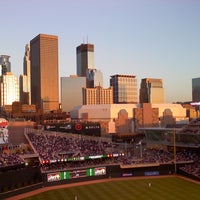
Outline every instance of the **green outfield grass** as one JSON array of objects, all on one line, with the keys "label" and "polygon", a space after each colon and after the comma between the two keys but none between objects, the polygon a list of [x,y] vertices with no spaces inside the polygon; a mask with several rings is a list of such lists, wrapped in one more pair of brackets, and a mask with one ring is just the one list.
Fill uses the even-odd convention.
[{"label": "green outfield grass", "polygon": [[[180,178],[176,177],[170,177],[168,178],[149,179],[129,180],[115,180],[108,182],[79,186],[68,188],[59,189],[41,193],[37,195],[26,198],[24,199],[28,200],[65,200],[76,200],[74,199],[81,200],[200,200],[200,185],[196,184]],[[151,186],[149,189],[148,183],[151,182]],[[74,197],[77,196],[77,198]]]}]

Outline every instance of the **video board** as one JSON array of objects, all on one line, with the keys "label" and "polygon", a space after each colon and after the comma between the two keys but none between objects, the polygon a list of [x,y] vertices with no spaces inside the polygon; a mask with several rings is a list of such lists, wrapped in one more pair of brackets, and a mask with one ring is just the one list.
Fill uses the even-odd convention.
[{"label": "video board", "polygon": [[68,171],[56,172],[47,174],[47,180],[48,182],[52,182],[56,181],[72,179],[79,178],[87,177],[96,176],[106,175],[106,167],[97,167],[95,168],[81,169]]}]

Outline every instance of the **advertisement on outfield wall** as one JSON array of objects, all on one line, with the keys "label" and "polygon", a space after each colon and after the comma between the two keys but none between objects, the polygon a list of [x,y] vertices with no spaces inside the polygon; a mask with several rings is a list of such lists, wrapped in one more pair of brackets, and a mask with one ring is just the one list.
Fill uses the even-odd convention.
[{"label": "advertisement on outfield wall", "polygon": [[129,177],[134,176],[134,173],[132,172],[129,172],[125,173],[121,173],[121,176],[124,177]]},{"label": "advertisement on outfield wall", "polygon": [[149,172],[144,172],[144,175],[147,176],[153,176],[160,175],[160,172],[158,171],[147,171]]},{"label": "advertisement on outfield wall", "polygon": [[98,168],[93,168],[83,169],[77,170],[65,171],[60,172],[52,173],[47,174],[47,181],[50,182],[64,180],[79,178],[86,177],[95,176],[106,175],[106,167],[96,167]]},{"label": "advertisement on outfield wall", "polygon": [[47,175],[47,178],[48,182],[52,182],[61,180],[60,172],[55,172],[57,173],[52,173]]}]

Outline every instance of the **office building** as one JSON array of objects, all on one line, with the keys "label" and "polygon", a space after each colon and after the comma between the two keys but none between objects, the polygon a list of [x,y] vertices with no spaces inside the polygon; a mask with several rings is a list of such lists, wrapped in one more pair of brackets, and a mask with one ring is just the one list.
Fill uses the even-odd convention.
[{"label": "office building", "polygon": [[6,75],[6,72],[11,72],[11,64],[9,60],[10,56],[6,55],[1,55],[0,58],[0,77],[2,75]]},{"label": "office building", "polygon": [[76,54],[77,58],[76,56],[77,62],[77,76],[81,76],[85,77],[86,75],[86,70],[89,69],[94,69],[94,45],[92,44],[82,44],[76,48]]},{"label": "office building", "polygon": [[61,99],[62,111],[65,112],[70,113],[71,111],[74,107],[82,105],[83,101],[82,96],[82,87],[86,87],[86,77],[79,77],[75,75],[71,75],[70,77],[61,77]]},{"label": "office building", "polygon": [[28,43],[25,47],[25,52],[23,64],[23,75],[20,75],[20,102],[23,104],[31,104],[31,100],[30,83],[31,83],[30,76],[30,46]]},{"label": "office building", "polygon": [[162,79],[150,78],[145,78],[141,80],[140,91],[140,103],[165,103],[165,97],[164,92],[163,83]]},{"label": "office building", "polygon": [[87,88],[94,88],[98,86],[104,87],[103,86],[103,75],[101,71],[96,69],[86,69],[86,74],[87,84]]},{"label": "office building", "polygon": [[0,86],[0,91],[1,99],[0,97],[1,107],[3,107],[7,105],[12,105],[13,102],[18,101],[19,101],[19,84],[18,77],[12,74],[12,72],[7,72],[6,74],[1,76],[0,78],[0,82],[1,88]]},{"label": "office building", "polygon": [[199,102],[200,100],[200,78],[193,78],[192,81],[192,101],[195,102]]},{"label": "office building", "polygon": [[117,104],[120,103],[137,103],[138,101],[137,85],[137,81],[136,76],[132,75],[117,75],[119,74],[111,76],[110,81],[110,86],[114,87],[113,88],[113,102]]},{"label": "office building", "polygon": [[100,86],[98,86],[94,88],[82,88],[83,96],[83,105],[98,104],[112,104],[113,102],[113,89],[114,88],[110,87],[106,89],[105,89]]},{"label": "office building", "polygon": [[31,103],[36,105],[36,107],[44,112],[49,112],[54,110],[54,111],[59,109],[59,85],[58,80],[59,76],[58,61],[58,36],[42,34],[40,34],[34,38],[30,42],[30,49],[31,71]]}]

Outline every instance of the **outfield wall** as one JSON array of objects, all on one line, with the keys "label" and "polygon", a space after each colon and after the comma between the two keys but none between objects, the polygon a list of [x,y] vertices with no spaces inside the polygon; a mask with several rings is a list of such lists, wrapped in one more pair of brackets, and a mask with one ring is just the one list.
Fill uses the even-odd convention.
[{"label": "outfield wall", "polygon": [[4,199],[6,197],[12,196],[17,194],[22,193],[33,190],[37,188],[39,188],[43,185],[42,178],[39,167],[27,167],[23,168],[0,172],[0,199]]},{"label": "outfield wall", "polygon": [[141,165],[136,167],[130,166],[130,168],[127,166],[126,168],[122,168],[122,166],[118,165],[103,166],[99,167],[94,167],[79,169],[68,170],[64,171],[60,171],[45,173],[42,174],[43,180],[45,186],[49,186],[62,184],[66,184],[79,182],[86,181],[101,179],[110,178],[129,177],[148,176],[152,176],[167,175],[174,174],[175,168],[173,164],[159,165],[159,164],[155,166],[143,165]]},{"label": "outfield wall", "polygon": [[[0,173],[0,199],[1,199],[34,190],[42,187],[46,187],[56,185],[68,184],[73,183],[87,181],[102,179],[109,178],[129,177],[148,176],[154,176],[174,174],[174,164],[164,165],[159,165],[154,166],[148,166],[142,165],[133,167],[133,166],[128,167],[128,166],[122,168],[122,166],[118,165],[100,166],[96,166],[85,168],[74,169],[62,171],[57,171],[46,173],[41,173],[40,168],[38,167],[27,167],[22,169],[7,171],[6,173],[5,171]],[[176,166],[179,167],[179,165]]]}]

